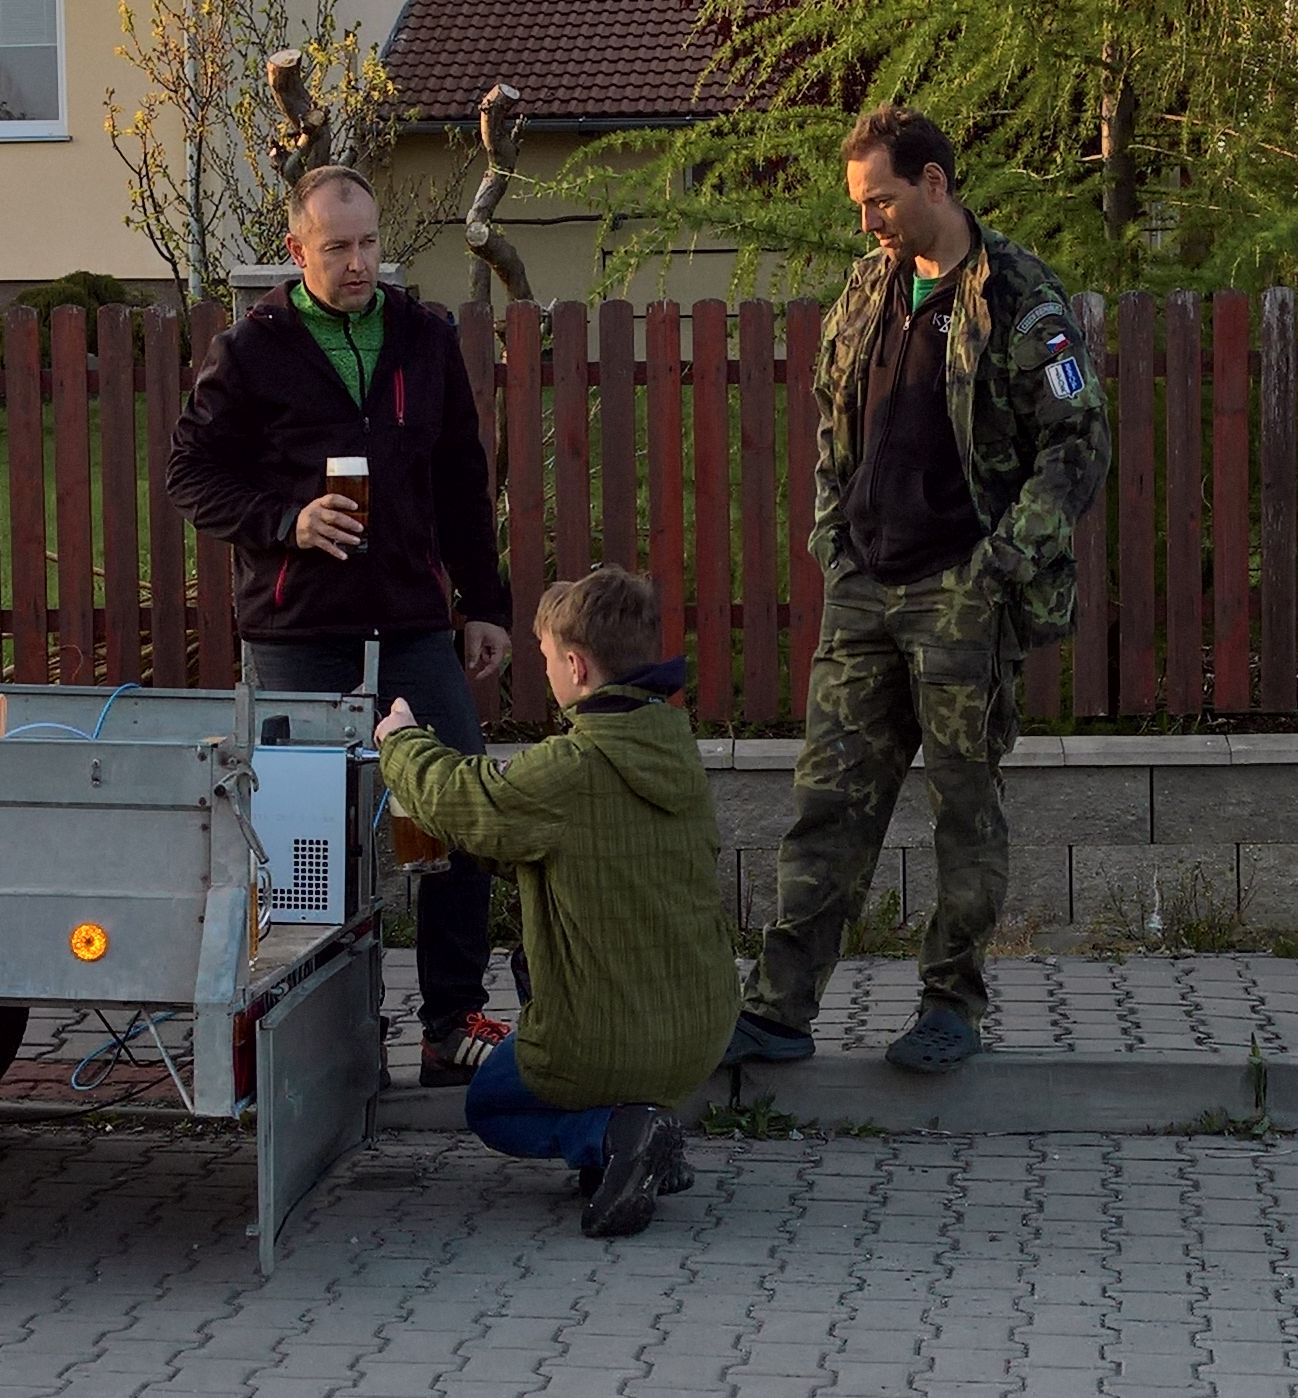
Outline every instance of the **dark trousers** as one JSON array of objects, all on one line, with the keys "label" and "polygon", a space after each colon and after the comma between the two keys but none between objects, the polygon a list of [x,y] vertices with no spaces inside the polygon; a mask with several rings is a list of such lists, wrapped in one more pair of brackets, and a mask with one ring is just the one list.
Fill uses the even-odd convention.
[{"label": "dark trousers", "polygon": [[[488,999],[483,983],[489,952],[487,927],[491,879],[471,858],[453,851],[450,872],[421,877],[417,894],[416,945],[418,980],[423,1003],[419,1014],[429,1038],[440,1039],[461,1014],[481,1009]],[[378,688],[379,718],[397,697],[406,698],[420,724],[431,726],[441,741],[467,754],[480,754],[486,749],[463,668],[455,652],[450,630],[383,638],[380,645]],[[348,693],[363,681],[364,638],[345,638],[250,644],[260,691]]]}]

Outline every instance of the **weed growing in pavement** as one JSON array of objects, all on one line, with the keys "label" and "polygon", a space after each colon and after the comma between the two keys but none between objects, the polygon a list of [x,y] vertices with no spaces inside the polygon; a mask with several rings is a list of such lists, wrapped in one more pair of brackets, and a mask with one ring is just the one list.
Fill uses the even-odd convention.
[{"label": "weed growing in pavement", "polygon": [[750,1105],[735,1102],[724,1106],[710,1102],[699,1124],[708,1136],[730,1136],[762,1140],[775,1139],[800,1139],[806,1127],[814,1127],[814,1122],[802,1124],[791,1114],[775,1111],[773,1094],[766,1094]]},{"label": "weed growing in pavement", "polygon": [[412,911],[392,911],[385,909],[383,919],[382,941],[386,949],[413,949],[416,943],[415,918]]},{"label": "weed growing in pavement", "polygon": [[1240,1138],[1260,1139],[1274,1134],[1276,1130],[1268,1113],[1268,1068],[1255,1034],[1250,1036],[1250,1051],[1247,1061],[1247,1073],[1254,1100],[1254,1113],[1244,1117],[1233,1117],[1223,1108],[1206,1110],[1190,1123],[1169,1125],[1166,1133],[1181,1135],[1217,1135]]},{"label": "weed growing in pavement", "polygon": [[749,1105],[734,1101],[724,1107],[710,1102],[700,1122],[701,1128],[707,1136],[768,1140],[785,1139],[797,1141],[810,1135],[819,1138],[838,1136],[860,1139],[881,1137],[888,1134],[886,1129],[869,1120],[841,1125],[831,1129],[819,1128],[815,1120],[801,1122],[791,1114],[774,1110],[774,1094],[766,1094]]},{"label": "weed growing in pavement", "polygon": [[763,941],[763,930],[761,926],[749,925],[742,927],[731,920],[730,931],[732,947],[736,957],[754,959],[761,953]]},{"label": "weed growing in pavement", "polygon": [[1149,884],[1132,889],[1107,879],[1105,905],[1089,925],[1087,942],[1079,949],[1094,954],[1119,956],[1144,950],[1174,954],[1217,953],[1250,950],[1272,951],[1279,944],[1287,949],[1279,954],[1298,955],[1298,942],[1290,935],[1248,927],[1245,916],[1253,894],[1251,881],[1242,889],[1218,887],[1198,860],[1167,875],[1156,873]]},{"label": "weed growing in pavement", "polygon": [[1183,1136],[1188,1135],[1206,1135],[1248,1139],[1261,1139],[1272,1135],[1275,1129],[1269,1117],[1264,1114],[1233,1118],[1225,1108],[1206,1110],[1190,1122],[1170,1123],[1162,1134]]},{"label": "weed growing in pavement", "polygon": [[855,1139],[864,1139],[884,1137],[889,1134],[887,1129],[868,1119],[864,1122],[844,1124],[834,1128],[833,1134],[837,1136],[843,1136]]},{"label": "weed growing in pavement", "polygon": [[889,887],[877,900],[868,905],[862,917],[845,928],[840,953],[845,957],[878,956],[896,958],[908,958],[916,954],[920,937],[918,930],[904,925],[901,916],[901,899],[898,890]]}]

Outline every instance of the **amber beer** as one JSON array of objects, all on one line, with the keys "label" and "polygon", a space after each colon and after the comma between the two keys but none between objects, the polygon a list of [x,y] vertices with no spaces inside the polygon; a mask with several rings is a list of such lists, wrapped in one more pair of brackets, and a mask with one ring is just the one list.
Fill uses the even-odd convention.
[{"label": "amber beer", "polygon": [[[368,462],[366,457],[333,457],[326,460],[326,492],[339,494],[351,499],[357,504],[355,510],[350,512],[368,531],[369,501],[369,485]],[[368,551],[368,533],[362,533],[347,545],[360,555]]]},{"label": "amber beer", "polygon": [[443,872],[450,868],[447,849],[444,843],[423,829],[412,819],[393,794],[389,790],[388,799],[391,836],[395,862],[401,873],[420,874]]}]

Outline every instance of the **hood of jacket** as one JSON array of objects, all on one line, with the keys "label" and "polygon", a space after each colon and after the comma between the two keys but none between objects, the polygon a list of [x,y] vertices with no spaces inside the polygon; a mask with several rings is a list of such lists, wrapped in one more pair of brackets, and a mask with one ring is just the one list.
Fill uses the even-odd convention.
[{"label": "hood of jacket", "polygon": [[[678,813],[699,802],[699,786],[706,788],[706,777],[697,759],[697,749],[687,715],[666,700],[683,686],[684,658],[677,657],[601,687],[595,694],[564,711],[574,732],[594,746],[638,798],[668,813]],[[682,757],[691,759],[683,768]],[[691,775],[683,781],[683,771]]]}]

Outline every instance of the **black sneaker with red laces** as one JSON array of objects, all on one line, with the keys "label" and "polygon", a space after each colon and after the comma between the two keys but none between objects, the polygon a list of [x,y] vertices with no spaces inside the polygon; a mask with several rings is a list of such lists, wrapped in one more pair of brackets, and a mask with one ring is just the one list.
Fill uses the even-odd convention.
[{"label": "black sneaker with red laces", "polygon": [[439,1040],[424,1038],[422,1043],[419,1082],[423,1088],[466,1084],[494,1049],[511,1031],[510,1025],[475,1011],[466,1014]]}]

